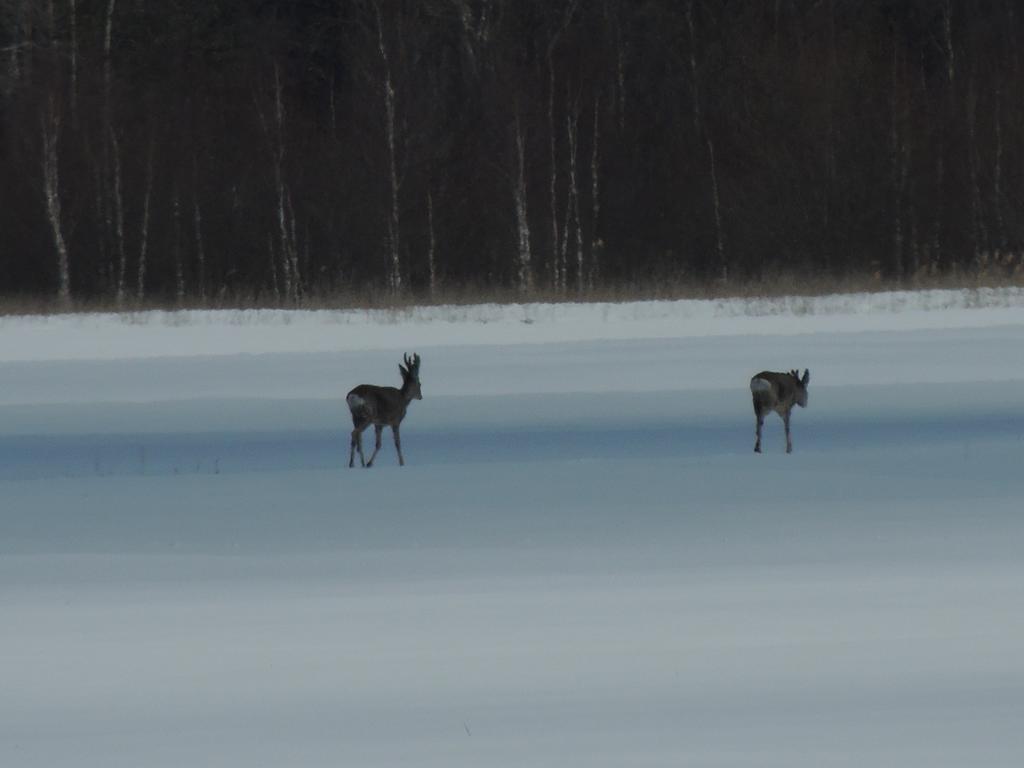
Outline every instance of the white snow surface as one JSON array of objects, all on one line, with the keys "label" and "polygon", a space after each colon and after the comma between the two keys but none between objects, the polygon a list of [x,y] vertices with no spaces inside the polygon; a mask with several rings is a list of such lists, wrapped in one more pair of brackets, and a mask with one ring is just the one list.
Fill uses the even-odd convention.
[{"label": "white snow surface", "polygon": [[[238,312],[5,318],[0,326],[0,765],[44,767],[463,766],[1018,766],[1024,762],[1024,562],[1024,295],[1004,290],[721,302],[447,307],[401,312]],[[421,354],[424,400],[412,403],[401,432],[407,467],[399,468],[388,432],[374,469],[348,469],[347,390],[359,383],[397,384],[402,350]],[[811,369],[810,405],[793,413],[794,454],[786,455],[780,419],[766,422],[763,455],[755,455],[749,379],[760,370]]]},{"label": "white snow surface", "polygon": [[653,301],[623,303],[479,305],[430,306],[395,309],[296,311],[276,310],[190,311],[0,317],[0,361],[70,360],[404,349],[432,346],[513,344],[721,336],[798,334],[902,329],[909,330],[980,327],[1014,323],[1024,305],[1024,289],[1009,287],[966,290],[934,290],[752,299]]}]

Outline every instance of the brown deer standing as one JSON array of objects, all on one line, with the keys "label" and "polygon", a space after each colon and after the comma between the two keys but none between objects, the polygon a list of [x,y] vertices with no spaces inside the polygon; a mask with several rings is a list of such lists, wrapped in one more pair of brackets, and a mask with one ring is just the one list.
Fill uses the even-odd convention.
[{"label": "brown deer standing", "polygon": [[[403,357],[405,365],[398,365],[404,382],[401,389],[364,384],[355,387],[348,393],[346,400],[352,416],[354,428],[351,434],[350,459],[349,467],[354,467],[354,455],[357,450],[363,467],[371,467],[381,447],[383,427],[391,426],[400,465],[404,466],[399,429],[409,404],[414,399],[422,399],[421,387],[419,379],[420,356],[413,354],[411,358],[407,355]],[[362,432],[372,424],[375,428],[375,449],[368,462],[364,458],[362,447]]]},{"label": "brown deer standing", "polygon": [[781,373],[764,371],[755,375],[750,382],[754,411],[757,418],[755,452],[761,453],[761,436],[765,415],[773,410],[779,414],[784,421],[787,453],[792,453],[792,444],[790,432],[790,415],[794,404],[806,408],[808,400],[807,387],[809,383],[809,370],[805,369],[804,374],[800,377],[797,370],[793,370],[788,373]]}]

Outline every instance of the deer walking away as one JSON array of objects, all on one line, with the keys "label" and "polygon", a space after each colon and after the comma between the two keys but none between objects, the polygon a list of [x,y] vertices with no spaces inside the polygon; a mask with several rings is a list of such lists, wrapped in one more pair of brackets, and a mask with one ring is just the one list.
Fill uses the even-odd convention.
[{"label": "deer walking away", "polygon": [[756,418],[756,439],[754,451],[760,454],[763,423],[766,415],[774,410],[784,421],[787,453],[792,453],[792,444],[790,428],[790,417],[793,406],[807,407],[808,400],[809,370],[805,369],[802,378],[796,369],[786,373],[764,371],[757,374],[750,380],[750,386]]},{"label": "deer walking away", "polygon": [[[400,425],[412,400],[423,399],[419,377],[420,357],[416,354],[403,356],[404,365],[399,365],[403,383],[401,388],[363,384],[355,387],[347,394],[346,401],[352,416],[354,426],[351,435],[349,468],[354,467],[354,453],[358,452],[362,467],[371,467],[381,447],[383,427],[391,427],[400,466],[405,466],[401,446]],[[369,460],[365,460],[362,448],[362,434],[372,424],[375,429],[375,448]]]}]

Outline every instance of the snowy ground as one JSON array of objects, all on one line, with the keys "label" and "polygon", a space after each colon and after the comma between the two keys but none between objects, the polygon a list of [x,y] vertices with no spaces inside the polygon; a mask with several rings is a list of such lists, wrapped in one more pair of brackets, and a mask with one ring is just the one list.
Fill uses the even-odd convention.
[{"label": "snowy ground", "polygon": [[[183,766],[1019,766],[1024,760],[1024,513],[1024,296],[1006,291],[984,294],[939,292],[767,302],[679,302],[587,307],[445,308],[404,313],[218,313],[0,319],[0,766]],[[422,354],[424,401],[413,403],[402,434],[408,466],[398,469],[389,436],[374,470],[347,470],[346,390],[360,382],[397,384],[400,348]],[[764,455],[755,456],[747,380],[755,371],[798,366],[812,369],[809,409],[794,413],[794,454],[786,456],[780,420],[768,421]]]}]

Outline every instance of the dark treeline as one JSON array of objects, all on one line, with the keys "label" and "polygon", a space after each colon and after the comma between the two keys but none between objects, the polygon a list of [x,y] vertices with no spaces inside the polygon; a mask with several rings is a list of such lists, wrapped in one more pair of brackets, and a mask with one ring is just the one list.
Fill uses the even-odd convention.
[{"label": "dark treeline", "polygon": [[947,274],[1005,274],[1019,268],[1024,242],[1024,96],[1018,40],[1024,39],[1024,6],[1014,0],[163,0],[0,0],[0,295],[54,297],[63,305],[74,301],[286,304],[349,293],[416,295],[467,287],[572,295],[615,286],[675,282],[757,281],[782,274],[840,280],[861,274],[904,285]]}]

